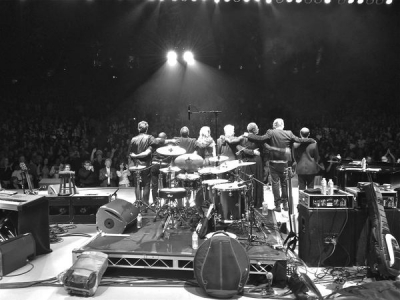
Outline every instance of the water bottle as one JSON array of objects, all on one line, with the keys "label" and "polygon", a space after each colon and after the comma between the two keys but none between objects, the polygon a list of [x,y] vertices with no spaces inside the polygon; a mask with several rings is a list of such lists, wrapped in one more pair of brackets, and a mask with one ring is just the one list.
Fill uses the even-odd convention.
[{"label": "water bottle", "polygon": [[361,166],[363,171],[367,170],[366,169],[366,160],[364,157],[361,162]]},{"label": "water bottle", "polygon": [[325,178],[324,177],[321,181],[321,193],[322,195],[326,195],[327,193],[327,183]]},{"label": "water bottle", "polygon": [[139,230],[142,226],[142,216],[140,212],[137,217],[137,227]]},{"label": "water bottle", "polygon": [[328,183],[328,187],[329,195],[333,195],[334,193],[334,184],[332,180],[333,179],[329,179]]},{"label": "water bottle", "polygon": [[267,216],[268,214],[268,204],[266,200],[264,200],[264,202],[262,204],[262,215]]},{"label": "water bottle", "polygon": [[192,235],[192,247],[194,250],[198,249],[198,235],[196,231],[194,231]]}]

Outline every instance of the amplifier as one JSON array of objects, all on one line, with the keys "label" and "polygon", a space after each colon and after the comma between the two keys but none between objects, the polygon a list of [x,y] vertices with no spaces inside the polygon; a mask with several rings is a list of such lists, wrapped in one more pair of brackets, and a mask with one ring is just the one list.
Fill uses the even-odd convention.
[{"label": "amplifier", "polygon": [[299,204],[300,204],[308,208],[317,209],[333,209],[331,208],[340,209],[350,209],[354,208],[354,196],[346,191],[339,190],[335,190],[333,195],[322,195],[319,189],[309,190],[299,191]]},{"label": "amplifier", "polygon": [[[381,205],[385,208],[396,208],[398,203],[397,194],[397,192],[393,190],[386,190],[380,187],[380,191],[382,195],[382,201]],[[355,196],[355,204],[356,208],[366,208],[367,204],[367,201],[365,192],[360,190],[358,187],[346,187],[345,190]]]},{"label": "amplifier", "polygon": [[96,224],[96,213],[100,207],[110,202],[113,194],[105,193],[97,193],[99,194],[87,195],[82,195],[78,194],[67,196],[48,195],[47,198],[49,201],[49,219],[50,223],[59,223],[90,224]]}]

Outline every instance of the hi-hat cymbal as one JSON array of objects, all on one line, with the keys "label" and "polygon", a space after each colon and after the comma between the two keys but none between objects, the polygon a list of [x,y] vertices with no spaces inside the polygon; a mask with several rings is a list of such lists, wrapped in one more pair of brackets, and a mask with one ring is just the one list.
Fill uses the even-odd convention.
[{"label": "hi-hat cymbal", "polygon": [[169,156],[178,156],[186,153],[186,150],[178,146],[169,145],[167,146],[161,147],[156,150],[159,154]]},{"label": "hi-hat cymbal", "polygon": [[213,156],[215,157],[210,157],[209,160],[211,162],[224,162],[228,160],[230,158],[226,156]]},{"label": "hi-hat cymbal", "polygon": [[229,161],[229,165],[231,165],[235,166],[235,168],[241,167],[243,166],[247,166],[256,164],[256,162],[249,162],[238,160],[232,160],[234,161]]},{"label": "hi-hat cymbal", "polygon": [[147,167],[145,166],[139,165],[137,166],[131,166],[129,167],[129,171],[137,171],[142,170]]},{"label": "hi-hat cymbal", "polygon": [[196,154],[185,154],[178,156],[175,160],[175,165],[176,165],[187,172],[196,172],[200,166],[201,167],[203,164],[203,158],[200,156]]},{"label": "hi-hat cymbal", "polygon": [[173,166],[172,166],[165,168],[161,168],[160,171],[164,173],[177,172],[179,172],[181,169],[179,167]]}]

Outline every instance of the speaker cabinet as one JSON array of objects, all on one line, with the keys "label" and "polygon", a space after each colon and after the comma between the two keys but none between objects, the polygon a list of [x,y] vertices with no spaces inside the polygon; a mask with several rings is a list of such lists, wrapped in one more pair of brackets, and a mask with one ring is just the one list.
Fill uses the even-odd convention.
[{"label": "speaker cabinet", "polygon": [[22,198],[27,199],[26,203],[15,205],[7,205],[0,201],[0,233],[3,237],[8,238],[19,235],[22,235],[26,233],[31,233],[35,241],[36,247],[35,251],[37,255],[46,254],[52,251],[50,248],[49,227],[49,210],[48,201],[45,197],[39,196],[23,195],[17,194]]},{"label": "speaker cabinet", "polygon": [[342,267],[354,265],[355,257],[354,228],[354,210],[342,209],[309,209],[302,205],[298,205],[299,239],[299,257],[310,267]]},{"label": "speaker cabinet", "polygon": [[127,201],[121,199],[117,199],[109,203],[100,207],[96,215],[96,223],[99,230],[106,233],[120,234],[124,232],[125,229],[135,221],[139,213],[139,209],[131,203]]}]

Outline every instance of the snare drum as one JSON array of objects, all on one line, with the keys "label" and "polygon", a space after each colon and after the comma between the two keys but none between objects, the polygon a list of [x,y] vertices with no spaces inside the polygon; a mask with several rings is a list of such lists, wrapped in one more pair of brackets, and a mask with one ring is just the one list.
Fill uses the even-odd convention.
[{"label": "snare drum", "polygon": [[181,187],[192,190],[198,190],[196,189],[200,188],[200,176],[196,174],[178,174],[176,178],[178,182],[178,185]]},{"label": "snare drum", "polygon": [[200,174],[201,180],[202,181],[213,179],[214,179],[218,176],[217,175],[212,173],[212,171],[216,168],[212,167],[204,167],[206,168],[199,169],[198,172]]},{"label": "snare drum", "polygon": [[212,201],[214,204],[215,202],[213,199],[213,187],[216,185],[225,184],[223,183],[228,183],[229,181],[225,179],[212,179],[208,180],[202,181],[203,191],[205,194],[205,200]]},{"label": "snare drum", "polygon": [[215,201],[216,212],[223,222],[227,222],[241,219],[242,211],[244,214],[244,201],[242,201],[246,192],[246,186],[239,186],[237,182],[230,183],[226,183],[213,186],[213,192],[216,196],[214,197]]}]

